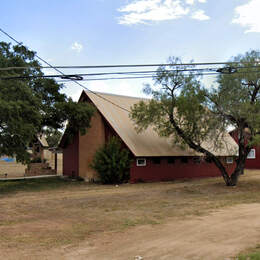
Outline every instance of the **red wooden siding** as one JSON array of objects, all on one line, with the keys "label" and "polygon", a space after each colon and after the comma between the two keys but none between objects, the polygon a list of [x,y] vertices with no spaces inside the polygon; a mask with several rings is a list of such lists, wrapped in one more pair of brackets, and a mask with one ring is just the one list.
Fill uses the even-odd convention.
[{"label": "red wooden siding", "polygon": [[[254,146],[253,149],[255,149],[255,159],[246,159],[245,168],[248,169],[260,169],[260,146]],[[238,144],[238,135],[237,131],[233,130],[235,131],[230,132],[230,134]]]},{"label": "red wooden siding", "polygon": [[260,148],[259,146],[256,146],[252,148],[255,149],[255,154],[256,158],[254,159],[247,159],[245,164],[245,168],[250,169],[260,169]]},{"label": "red wooden siding", "polygon": [[[141,181],[153,182],[158,181],[166,181],[178,179],[189,178],[196,178],[211,177],[222,176],[214,163],[208,163],[204,161],[197,163],[194,161],[192,157],[188,157],[188,162],[186,163],[181,161],[181,158],[177,157],[171,157],[174,158],[174,163],[170,164],[168,162],[168,158],[158,157],[160,160],[160,164],[155,164],[152,158],[146,158],[146,166],[136,166],[136,159],[131,152],[132,162],[130,172],[130,182],[133,183]],[[63,152],[64,159],[63,160],[63,171],[64,175],[69,176],[79,176],[79,136],[77,135],[73,140],[73,142],[64,149]],[[105,136],[106,142],[113,136],[118,136],[111,126],[103,119],[105,128]],[[235,163],[231,164],[226,164],[229,174],[233,171],[235,167]],[[123,143],[123,148],[128,149],[127,146]],[[223,158],[224,161],[227,158]]]},{"label": "red wooden siding", "polygon": [[79,137],[77,134],[73,139],[71,143],[67,147],[63,149],[63,175],[68,176],[75,177],[79,175]]},{"label": "red wooden siding", "polygon": [[[189,162],[185,163],[180,160],[182,159],[176,157],[174,164],[169,164],[167,158],[161,158],[160,164],[154,164],[151,158],[146,159],[146,166],[136,166],[136,160],[133,160],[130,172],[130,182],[134,183],[141,181],[167,181],[176,179],[191,178],[195,178],[212,177],[221,176],[220,172],[214,163],[208,163],[204,161],[197,163],[193,161],[192,157],[187,157]],[[231,164],[227,164],[225,165],[228,169],[230,175],[235,168],[235,163]]]}]

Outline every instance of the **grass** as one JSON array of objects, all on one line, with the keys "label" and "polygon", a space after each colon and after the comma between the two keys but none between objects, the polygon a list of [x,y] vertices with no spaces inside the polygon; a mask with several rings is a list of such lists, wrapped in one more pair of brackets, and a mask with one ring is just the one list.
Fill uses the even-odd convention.
[{"label": "grass", "polygon": [[113,185],[99,185],[82,182],[72,182],[57,178],[28,180],[5,182],[0,182],[0,234],[5,234],[0,236],[0,248],[19,249],[32,248],[36,250],[40,248],[48,248],[75,244],[104,232],[120,232],[141,225],[160,225],[170,219],[183,219],[207,214],[218,209],[243,203],[260,203],[260,174],[256,171],[250,171],[241,178],[238,187],[226,187],[221,177],[198,180],[191,180],[161,183],[126,184],[117,186]]},{"label": "grass", "polygon": [[247,250],[248,252],[240,254],[236,259],[237,260],[260,260],[260,245],[257,246],[253,249]]},{"label": "grass", "polygon": [[52,178],[47,178],[27,179],[7,181],[0,181],[0,195],[2,195],[8,193],[15,193],[20,191],[25,192],[29,192],[49,190],[56,189],[64,188],[73,186],[78,186],[84,184],[80,182],[73,182],[57,177],[50,177]]},{"label": "grass", "polygon": [[237,256],[239,257],[236,259],[241,260],[260,260],[260,251],[258,252],[251,253],[244,255]]}]

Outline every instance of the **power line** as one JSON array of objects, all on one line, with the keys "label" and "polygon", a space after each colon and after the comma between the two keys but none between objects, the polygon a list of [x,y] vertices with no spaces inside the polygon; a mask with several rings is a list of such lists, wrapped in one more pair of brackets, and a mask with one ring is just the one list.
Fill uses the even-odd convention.
[{"label": "power line", "polygon": [[[260,63],[257,65],[234,67],[231,65],[240,64],[252,64],[249,62],[219,62],[197,63],[183,63],[171,64],[173,63],[165,64],[135,64],[113,65],[75,66],[53,66],[36,54],[35,55],[38,59],[49,66],[33,66],[11,67],[0,68],[0,71],[5,71],[14,70],[35,68],[36,69],[47,69],[51,68],[61,74],[57,75],[50,75],[28,76],[18,76],[4,77],[0,78],[0,80],[19,79],[42,78],[54,78],[58,77],[72,81],[84,89],[92,93],[102,99],[112,104],[125,111],[130,112],[130,111],[123,107],[106,98],[82,85],[76,80],[85,81],[112,80],[134,79],[153,78],[157,75],[152,75],[159,71],[146,71],[141,71],[109,72],[97,73],[75,74],[66,74],[58,69],[83,69],[116,68],[153,67],[155,66],[158,67],[162,66],[167,67],[177,67],[173,70],[165,70],[165,72],[198,72],[191,75],[205,76],[203,75],[216,75],[220,73],[229,74],[237,74],[250,73],[248,72],[238,72],[237,69],[256,68],[260,68]],[[229,65],[229,67],[215,68],[186,68],[189,66],[193,67],[196,66],[205,66],[208,65]],[[83,76],[91,77],[94,76],[107,76],[109,75],[131,75],[126,77],[109,77],[91,78],[83,79]],[[4,31],[0,27],[0,31],[11,39],[19,45],[22,45],[22,42],[19,42],[13,37]],[[62,81],[57,82],[69,82],[60,80]],[[250,71],[253,72],[260,72],[258,71]]]},{"label": "power line", "polygon": [[[59,77],[69,79],[73,78],[72,79],[76,78],[75,80],[81,80],[84,78],[80,78],[84,76],[90,77],[93,76],[97,76],[116,75],[137,75],[135,74],[142,75],[149,75],[147,74],[153,75],[159,71],[155,70],[152,70],[154,71],[133,71],[117,72],[113,72],[93,73],[86,73],[82,74],[82,73],[61,75],[31,75],[26,76],[20,75],[16,76],[2,77],[0,78],[1,80],[18,79],[40,78],[54,78]],[[206,68],[204,69],[180,69],[170,70],[166,70],[164,71],[168,73],[173,72],[197,72],[202,71],[200,72],[205,72],[212,71],[210,72],[215,72],[220,68]],[[78,76],[79,79],[77,79]]]},{"label": "power line", "polygon": [[[111,72],[95,73],[73,74],[53,75],[33,75],[21,76],[23,75],[5,77],[1,77],[0,80],[12,80],[23,79],[44,78],[57,78],[66,79],[62,82],[67,82],[67,80],[84,81],[102,80],[117,79],[132,79],[153,78],[157,76],[158,71],[128,71],[124,72]],[[192,69],[180,69],[168,70],[162,71],[162,73],[181,72],[190,72],[192,75],[197,76],[215,75],[222,74],[238,74],[259,73],[260,71],[256,70],[248,71],[239,71],[236,69],[241,69],[256,68],[253,66],[249,67],[240,67],[235,69],[227,67],[227,70],[216,68]],[[110,75],[127,75],[127,77],[116,77],[104,78],[100,76],[109,76]],[[90,78],[84,79],[83,76],[90,77],[97,76],[101,78]],[[189,73],[184,75],[190,75]],[[57,81],[60,82],[62,81]]]},{"label": "power line", "polygon": [[[155,76],[142,76],[138,77],[139,76],[135,77],[114,77],[104,78],[100,78],[84,79],[80,81],[95,81],[110,80],[118,80],[122,79],[120,80],[133,79],[139,79],[152,78]],[[58,81],[58,83],[65,83],[69,81],[67,81]]]},{"label": "power line", "polygon": [[[156,77],[156,75],[153,75],[149,76],[144,76],[122,77],[118,77],[100,78],[93,78],[80,80],[83,81],[94,81],[111,80],[118,80],[133,79],[137,79],[152,78]],[[201,73],[192,74],[192,75],[197,76],[215,76],[220,74],[216,72],[208,72],[210,73],[205,73],[201,74]],[[61,80],[56,81],[59,83],[65,83],[69,81]],[[233,74],[245,74],[245,72],[234,72]],[[249,73],[260,73],[259,71],[253,71]],[[230,75],[232,75],[231,74],[227,74]],[[247,73],[248,75],[248,72]]]},{"label": "power line", "polygon": [[[136,79],[153,78],[157,76],[139,76],[135,77],[135,76],[133,77],[116,77],[102,78],[98,78],[84,79],[80,81],[94,81],[111,80],[119,80],[132,79]],[[206,74],[202,74],[204,75],[217,75],[220,73],[204,73]],[[67,81],[60,81],[62,80],[56,82],[62,83],[69,82]],[[194,74],[192,75],[196,75],[200,76],[201,74]]]},{"label": "power line", "polygon": [[[57,69],[91,69],[112,68],[124,68],[145,67],[159,67],[163,66],[167,67],[167,66],[171,67],[188,66],[199,66],[220,65],[225,65],[246,64],[252,64],[249,62],[209,62],[205,63],[202,62],[198,63],[180,63],[172,64],[174,63],[169,63],[163,64],[165,63],[151,64],[130,64],[110,65],[80,65],[60,66],[51,66],[53,65],[45,66],[22,66],[4,67],[0,68],[0,71],[10,70],[27,69],[31,68],[40,69],[50,69],[48,68]],[[34,55],[37,57],[42,61],[37,55]],[[260,62],[259,65],[254,65],[256,66],[260,66]],[[46,64],[50,64],[47,61]],[[1,28],[0,31],[2,31]]]},{"label": "power line", "polygon": [[[100,98],[108,102],[125,111],[129,113],[131,112],[127,109],[118,105],[110,100],[100,95],[86,87],[75,80],[71,79],[72,81],[84,89],[90,92]],[[35,53],[35,57],[39,58],[38,59],[46,64],[51,68],[55,70],[64,76],[66,76],[62,71],[57,68],[53,66],[49,63],[40,57],[36,54]],[[0,31],[15,42],[19,45],[22,45],[22,43],[17,41],[17,40],[2,29],[0,27]]]},{"label": "power line", "polygon": [[[56,82],[69,82],[65,79],[71,80],[90,81],[100,80],[119,79],[137,79],[148,78],[152,78],[156,77],[156,74],[146,74],[142,75],[138,74],[138,76],[118,77],[114,77],[102,78],[104,77],[96,78],[90,78],[84,79],[80,77],[83,75],[88,75],[86,74],[77,74],[75,75],[70,75],[62,76],[61,78],[66,80],[59,80]],[[0,78],[0,80],[15,80],[24,79],[43,78],[53,78],[60,77],[60,75],[44,75],[40,76],[20,76],[8,77],[4,77]],[[207,75],[217,75],[220,73],[212,72],[210,73],[193,73],[192,75],[196,76]],[[73,78],[76,77],[76,76],[80,78],[80,79]],[[115,73],[110,73],[113,74],[117,74]],[[91,76],[95,76],[95,73],[94,75]]]}]

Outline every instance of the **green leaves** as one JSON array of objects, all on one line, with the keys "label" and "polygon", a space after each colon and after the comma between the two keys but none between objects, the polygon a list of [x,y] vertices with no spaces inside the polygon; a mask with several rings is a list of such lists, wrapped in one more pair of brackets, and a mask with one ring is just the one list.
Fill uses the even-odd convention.
[{"label": "green leaves", "polygon": [[241,138],[245,138],[248,145],[250,146],[255,145],[260,143],[258,137],[260,125],[260,67],[259,63],[260,59],[260,53],[257,51],[246,52],[244,55],[239,55],[231,60],[237,62],[237,64],[232,64],[233,67],[236,68],[237,72],[232,74],[220,74],[218,78],[219,88],[215,92],[210,93],[212,98],[213,108],[217,113],[225,111],[222,115],[222,120],[228,120],[232,126],[238,129],[242,129],[249,128],[251,132],[251,136],[241,136]]},{"label": "green leaves", "polygon": [[61,118],[67,119],[68,125],[67,123],[66,130],[66,136],[65,146],[70,143],[74,135],[80,132],[81,135],[84,135],[89,127],[91,127],[91,118],[96,110],[95,109],[92,105],[86,102],[76,103],[74,102],[70,99],[69,98],[67,102],[62,104],[58,104],[57,109]]},{"label": "green leaves", "polygon": [[[236,73],[223,73],[218,76],[218,87],[210,89],[203,88],[197,76],[191,73],[187,73],[186,66],[182,65],[180,59],[174,57],[169,60],[173,64],[181,64],[177,67],[173,65],[168,68],[160,67],[155,78],[155,89],[147,85],[145,92],[153,95],[153,99],[141,102],[132,107],[130,116],[135,123],[138,131],[142,131],[151,125],[159,135],[171,137],[174,143],[183,146],[187,146],[210,157],[215,163],[222,173],[227,185],[235,185],[239,175],[243,170],[246,158],[252,146],[260,144],[260,63],[260,53],[256,51],[250,51],[243,55],[239,55],[231,60],[237,63],[231,63],[219,71],[226,72],[232,71]],[[215,150],[223,146],[223,135],[229,127],[237,128],[240,133],[239,138],[239,155],[236,161],[237,166],[231,178],[230,179],[222,162],[208,150],[202,146],[203,142],[209,141]]]},{"label": "green leaves", "polygon": [[[207,110],[205,106],[207,102],[205,95],[205,90],[202,88],[197,76],[190,73],[184,72],[187,66],[181,65],[181,60],[173,57],[169,60],[174,64],[180,64],[176,69],[175,65],[168,68],[162,67],[158,68],[155,80],[155,86],[160,86],[160,88],[153,88],[150,86],[146,86],[145,93],[153,94],[153,99],[141,102],[132,107],[131,113],[131,117],[136,124],[137,131],[144,131],[149,125],[153,126],[155,131],[161,136],[171,136],[174,143],[177,143],[182,146],[186,144],[184,140],[178,136],[175,129],[170,122],[170,117],[172,116],[177,124],[183,131],[188,136],[196,143],[200,143],[206,139],[208,132],[212,130],[209,110]],[[206,119],[208,121],[206,126],[205,123]]]},{"label": "green leaves", "polygon": [[90,127],[90,119],[94,112],[94,108],[90,105],[85,103],[81,103],[77,104],[60,92],[63,86],[56,83],[54,79],[40,78],[36,78],[33,76],[40,76],[44,73],[38,68],[28,68],[31,66],[40,66],[39,62],[35,59],[35,53],[22,46],[13,46],[4,42],[0,42],[0,67],[28,67],[27,69],[16,69],[5,71],[0,71],[0,77],[17,76],[24,76],[30,78],[7,80],[0,80],[0,155],[15,156],[18,161],[25,162],[29,160],[29,155],[27,152],[27,147],[36,134],[43,132],[47,128],[55,130],[63,129],[67,121],[69,122],[68,132],[73,133],[79,131],[84,134],[86,127]]},{"label": "green leaves", "polygon": [[128,150],[122,148],[122,144],[116,137],[112,137],[107,144],[106,144],[97,151],[93,160],[91,167],[97,171],[99,175],[100,179],[103,184],[111,184],[122,183],[128,180],[130,176],[129,175],[130,163],[129,154]]}]

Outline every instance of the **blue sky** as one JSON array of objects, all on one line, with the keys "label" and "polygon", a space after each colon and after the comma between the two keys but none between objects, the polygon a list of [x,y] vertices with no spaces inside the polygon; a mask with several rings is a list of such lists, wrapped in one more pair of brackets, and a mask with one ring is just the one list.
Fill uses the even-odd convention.
[{"label": "blue sky", "polygon": [[[258,49],[260,42],[260,21],[259,16],[260,0],[124,0],[47,0],[43,1],[29,0],[10,0],[1,2],[1,28],[32,49],[37,51],[38,55],[55,65],[84,65],[164,63],[169,56],[179,56],[184,61],[204,62],[225,61],[231,57],[251,49]],[[137,96],[141,95],[143,84],[150,80],[128,80],[83,82],[88,88],[98,91]],[[79,96],[81,89],[72,82],[65,84],[64,91],[75,99]],[[67,73],[84,73],[88,70],[75,71],[63,70]],[[5,36],[0,34],[0,40],[11,41]],[[210,84],[211,79],[204,79],[205,84]],[[45,73],[54,73],[49,70]]]}]

